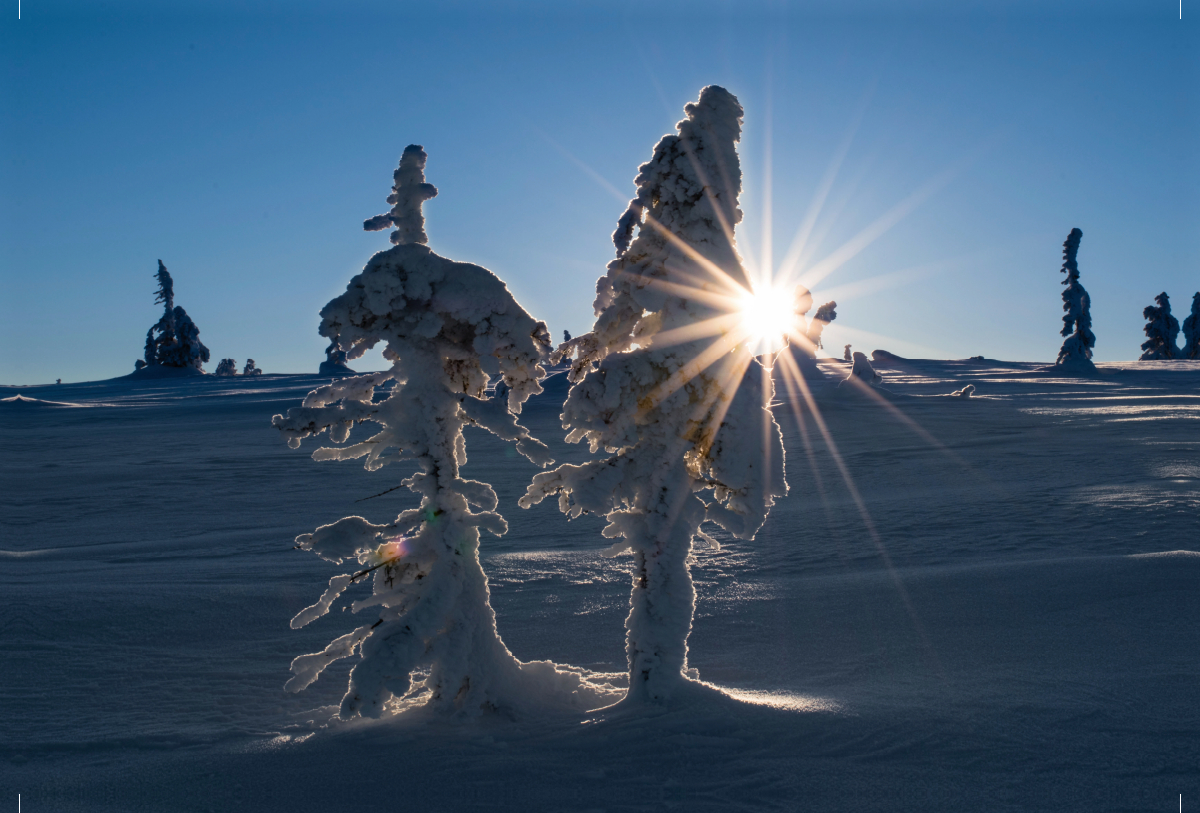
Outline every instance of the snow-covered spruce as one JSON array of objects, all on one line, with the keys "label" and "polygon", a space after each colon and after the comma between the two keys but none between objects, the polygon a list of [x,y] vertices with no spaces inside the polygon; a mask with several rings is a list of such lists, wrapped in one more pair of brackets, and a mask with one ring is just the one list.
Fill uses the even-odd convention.
[{"label": "snow-covered spruce", "polygon": [[847,377],[839,383],[839,387],[847,383],[855,384],[860,382],[869,385],[874,386],[882,382],[883,378],[873,367],[866,355],[860,352],[854,352],[852,357],[853,365]]},{"label": "snow-covered spruce", "polygon": [[1190,315],[1183,322],[1182,329],[1184,340],[1184,346],[1180,358],[1191,360],[1200,360],[1200,292],[1196,292],[1193,298]]},{"label": "snow-covered spruce", "polygon": [[394,206],[388,213],[374,216],[364,221],[364,230],[375,231],[396,228],[390,235],[391,242],[396,245],[417,244],[426,244],[428,240],[424,228],[423,203],[439,194],[437,188],[425,181],[424,172],[427,156],[421,145],[409,145],[403,152],[398,168],[393,172],[394,182],[392,193],[386,201]]},{"label": "snow-covered spruce", "polygon": [[846,344],[844,347],[844,354],[843,359],[848,362],[852,362],[853,360],[851,352],[851,344]]},{"label": "snow-covered spruce", "polygon": [[326,358],[319,366],[318,374],[339,376],[346,375],[356,375],[357,373],[346,365],[347,355],[338,345],[336,336],[326,349]]},{"label": "snow-covered spruce", "polygon": [[637,192],[612,235],[618,253],[598,283],[593,330],[558,347],[553,360],[572,359],[571,388],[561,417],[570,443],[586,439],[593,452],[603,449],[608,456],[536,475],[520,503],[524,508],[556,495],[560,510],[573,519],[585,512],[606,516],[605,537],[618,540],[607,552],[612,556],[628,548],[634,554],[631,609],[626,624],[631,701],[663,701],[684,679],[695,595],[688,564],[692,543],[704,521],[712,520],[739,538],[753,538],[776,499],[786,493],[780,430],[766,406],[772,401],[773,384],[733,332],[699,338],[693,326],[725,313],[714,300],[733,287],[750,288],[731,235],[742,214],[738,204],[742,176],[735,144],[740,138],[742,109],[735,97],[720,86],[703,88],[698,102],[688,104],[676,135],[664,136],[635,179]]},{"label": "snow-covered spruce", "polygon": [[[294,629],[320,618],[352,583],[370,579],[373,592],[352,605],[353,611],[370,610],[373,618],[333,641],[324,651],[295,658],[288,690],[305,689],[332,661],[360,652],[339,711],[343,717],[382,715],[389,701],[413,690],[412,671],[427,665],[428,702],[441,710],[471,714],[530,703],[596,703],[576,673],[546,662],[521,663],[508,651],[497,633],[486,579],[478,558],[480,528],[498,535],[508,530],[490,485],[458,476],[467,459],[463,427],[476,425],[516,444],[518,451],[541,466],[551,462],[546,448],[516,421],[524,401],[540,391],[541,361],[550,352],[547,328],[523,310],[500,279],[483,267],[442,258],[420,243],[410,224],[420,221],[421,195],[409,194],[406,183],[424,184],[422,176],[398,172],[393,217],[410,228],[393,236],[394,248],[375,254],[342,294],[322,308],[320,331],[355,359],[381,341],[390,370],[337,380],[308,394],[302,406],[272,420],[291,446],[327,430],[336,445],[347,442],[353,425],[368,420],[382,427],[373,437],[345,446],[316,449],[314,460],[364,459],[369,471],[403,460],[415,460],[420,470],[400,483],[420,495],[420,505],[381,525],[353,515],[298,537],[297,546],[332,562],[357,561],[356,572],[335,576],[318,602],[292,619]],[[489,379],[498,376],[506,386],[505,398],[485,399]],[[408,147],[401,165],[403,171],[415,153],[425,157],[420,147]],[[377,401],[376,388],[394,380],[391,394]]]},{"label": "snow-covered spruce", "polygon": [[794,291],[795,303],[794,310],[796,318],[795,335],[799,337],[798,344],[801,350],[798,360],[802,362],[808,362],[807,367],[815,370],[814,362],[817,356],[817,351],[823,348],[822,337],[824,328],[837,317],[835,300],[819,306],[811,321],[806,317],[813,304],[812,294],[804,285],[798,285]]},{"label": "snow-covered spruce", "polygon": [[215,376],[237,376],[237,364],[235,359],[229,358],[225,358],[220,360],[214,372]]},{"label": "snow-covered spruce", "polygon": [[135,371],[156,366],[174,368],[192,368],[202,371],[202,365],[210,360],[210,352],[199,339],[199,330],[182,307],[174,305],[173,280],[160,259],[156,276],[159,283],[155,301],[164,305],[164,315],[147,333],[143,363],[135,366]]},{"label": "snow-covered spruce", "polygon": [[1148,306],[1142,311],[1147,323],[1143,328],[1148,340],[1141,345],[1142,353],[1139,360],[1167,360],[1179,358],[1177,339],[1180,329],[1178,321],[1171,313],[1168,294],[1164,292],[1155,297],[1156,305]]},{"label": "snow-covered spruce", "polygon": [[1090,297],[1079,281],[1079,271],[1077,263],[1077,255],[1083,231],[1074,227],[1063,245],[1063,263],[1061,270],[1066,276],[1062,284],[1066,286],[1062,293],[1064,317],[1061,335],[1067,337],[1058,354],[1056,366],[1066,371],[1088,372],[1096,370],[1092,358],[1092,349],[1095,345],[1095,337],[1091,330]]},{"label": "snow-covered spruce", "polygon": [[247,376],[254,376],[261,375],[264,371],[257,367],[254,359],[248,359],[242,371],[242,375]]}]

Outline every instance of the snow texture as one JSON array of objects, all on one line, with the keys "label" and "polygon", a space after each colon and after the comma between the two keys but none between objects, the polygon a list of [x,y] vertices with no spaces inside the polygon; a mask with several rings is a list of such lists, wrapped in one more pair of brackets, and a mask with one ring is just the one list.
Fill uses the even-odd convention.
[{"label": "snow texture", "polygon": [[262,375],[263,371],[257,367],[254,359],[248,359],[242,371],[242,375],[247,376],[253,376]]},{"label": "snow texture", "polygon": [[423,203],[439,194],[436,187],[425,182],[424,172],[427,156],[421,145],[409,145],[404,150],[398,167],[394,172],[394,187],[386,202],[394,205],[388,213],[374,216],[364,222],[364,230],[375,231],[395,228],[389,238],[394,245],[426,244],[428,239],[424,229]]},{"label": "snow texture", "polygon": [[1155,297],[1156,305],[1148,306],[1142,311],[1147,323],[1143,328],[1148,340],[1141,345],[1142,353],[1138,360],[1169,360],[1181,357],[1176,341],[1180,330],[1179,322],[1171,313],[1168,294],[1164,292]]},{"label": "snow texture", "polygon": [[[424,666],[430,671],[417,687],[428,693],[428,702],[443,711],[469,714],[516,708],[538,696],[544,704],[596,699],[573,671],[559,671],[552,664],[520,663],[497,635],[487,581],[478,558],[481,529],[500,536],[508,530],[491,485],[459,476],[467,458],[463,427],[478,426],[515,445],[518,452],[541,466],[552,462],[545,446],[516,421],[525,400],[541,391],[542,361],[550,352],[547,327],[524,311],[499,278],[480,266],[447,260],[411,239],[421,199],[403,192],[424,164],[425,152],[409,147],[397,175],[397,220],[402,238],[394,248],[374,255],[341,295],[322,308],[320,331],[354,359],[381,341],[390,370],[339,380],[310,392],[302,405],[272,419],[291,446],[327,430],[334,444],[346,444],[353,425],[370,420],[382,428],[367,440],[315,450],[314,460],[362,460],[369,471],[403,460],[415,460],[420,470],[400,483],[419,495],[421,504],[380,525],[352,515],[297,538],[296,545],[332,562],[357,561],[358,572],[336,576],[318,602],[295,617],[292,627],[300,627],[324,615],[342,592],[357,581],[370,579],[373,593],[351,605],[355,612],[369,608],[379,617],[336,639],[322,651],[294,659],[289,691],[307,688],[333,661],[360,653],[340,708],[341,717],[379,717],[414,688],[413,672]],[[503,398],[486,398],[489,379],[499,375],[505,386]],[[387,398],[376,399],[377,388],[389,381],[395,384]]]},{"label": "snow texture", "polygon": [[1061,270],[1066,276],[1062,284],[1066,286],[1062,294],[1064,314],[1061,335],[1067,338],[1059,351],[1056,366],[1066,371],[1089,372],[1096,370],[1092,361],[1092,349],[1095,345],[1095,337],[1091,330],[1090,297],[1079,281],[1077,255],[1083,231],[1074,227],[1063,245],[1063,263]]},{"label": "snow texture", "polygon": [[1196,292],[1193,298],[1190,315],[1183,322],[1182,329],[1184,340],[1184,346],[1179,358],[1193,360],[1200,360],[1200,292]]},{"label": "snow texture", "polygon": [[618,253],[597,285],[593,331],[560,345],[553,360],[571,358],[571,389],[561,415],[568,442],[587,440],[590,450],[608,454],[580,465],[567,464],[535,476],[520,504],[526,508],[554,496],[561,511],[573,519],[587,512],[605,516],[604,537],[615,540],[607,554],[633,553],[631,609],[625,625],[630,701],[665,701],[683,683],[696,594],[687,562],[702,523],[711,520],[739,539],[753,539],[777,497],[787,494],[780,430],[768,408],[775,391],[768,373],[754,363],[750,350],[729,335],[686,339],[689,327],[722,313],[711,294],[750,287],[731,235],[742,214],[738,206],[742,175],[735,145],[740,138],[742,109],[736,98],[722,87],[708,86],[687,106],[677,134],[664,136],[635,179],[636,192],[612,237]]},{"label": "snow texture", "polygon": [[215,376],[233,376],[237,375],[237,364],[235,359],[229,358],[223,358],[218,364],[214,372]]},{"label": "snow texture", "polygon": [[882,382],[882,376],[876,372],[865,354],[854,351],[852,359],[853,366],[849,373],[842,383],[857,381],[873,386]]},{"label": "snow texture", "polygon": [[148,367],[192,368],[200,370],[210,357],[209,349],[199,340],[199,330],[183,308],[174,305],[173,280],[160,259],[156,274],[159,284],[155,301],[164,305],[164,315],[147,333],[144,351],[144,365],[135,365],[136,372]]}]

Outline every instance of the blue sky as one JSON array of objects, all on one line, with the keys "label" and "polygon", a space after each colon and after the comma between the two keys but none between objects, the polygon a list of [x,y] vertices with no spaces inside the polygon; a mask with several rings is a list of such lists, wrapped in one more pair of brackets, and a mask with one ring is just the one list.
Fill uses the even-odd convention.
[{"label": "blue sky", "polygon": [[405,144],[423,143],[430,156],[426,174],[441,194],[425,206],[431,248],[447,257],[484,264],[502,277],[527,309],[559,333],[589,329],[594,282],[613,253],[610,236],[640,165],[704,84],[723,84],[745,107],[741,249],[752,261],[763,259],[769,178],[771,255],[782,258],[841,146],[849,144],[814,232],[824,235],[810,260],[817,263],[882,219],[897,221],[814,287],[818,299],[837,298],[839,317],[826,333],[829,350],[883,348],[905,356],[1053,360],[1059,346],[1061,245],[1072,226],[1082,228],[1081,280],[1092,296],[1097,360],[1134,359],[1142,338],[1141,309],[1166,289],[1181,320],[1200,282],[1200,57],[1196,9],[1158,2],[665,3],[649,17],[640,3],[521,4],[251,3],[27,2],[0,21],[0,283],[0,383],[93,380],[128,373],[159,310],[153,301],[155,261],[161,257],[214,359],[253,357],[266,372],[313,372],[323,355],[317,312],[388,238],[361,230],[362,219],[385,210],[392,172]]}]

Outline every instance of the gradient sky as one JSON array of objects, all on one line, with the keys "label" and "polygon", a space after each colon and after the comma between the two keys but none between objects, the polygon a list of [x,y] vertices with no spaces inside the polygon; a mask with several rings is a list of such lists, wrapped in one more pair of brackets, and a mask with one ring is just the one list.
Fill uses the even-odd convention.
[{"label": "gradient sky", "polygon": [[[500,275],[526,308],[559,335],[589,329],[595,281],[613,255],[610,237],[640,165],[706,83],[735,92],[745,108],[741,250],[750,262],[783,258],[840,149],[849,143],[816,225],[815,264],[864,233],[880,232],[813,288],[818,301],[837,298],[839,318],[826,332],[826,349],[840,357],[842,344],[918,357],[1053,360],[1061,341],[1061,244],[1073,226],[1082,228],[1081,280],[1092,296],[1097,361],[1135,359],[1143,339],[1141,309],[1165,289],[1181,321],[1200,285],[1200,61],[1197,2],[1156,2],[961,2],[661,3],[577,3],[408,4],[372,2],[53,2],[14,0],[0,27],[0,283],[0,384],[95,380],[130,372],[160,308],[152,302],[157,258],[172,270],[177,300],[197,323],[214,359],[253,357],[266,372],[314,372],[323,355],[317,313],[388,239],[361,231],[363,218],[385,211],[392,172],[405,145],[422,143],[430,155],[426,175],[441,193],[425,207],[431,249],[452,259],[480,263]],[[355,366],[382,368],[376,353]]]}]

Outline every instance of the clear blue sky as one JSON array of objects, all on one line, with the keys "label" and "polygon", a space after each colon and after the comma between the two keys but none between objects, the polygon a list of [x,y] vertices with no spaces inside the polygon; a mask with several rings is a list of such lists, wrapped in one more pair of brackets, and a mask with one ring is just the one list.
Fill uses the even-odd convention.
[{"label": "clear blue sky", "polygon": [[431,248],[445,256],[489,266],[556,335],[589,329],[594,283],[613,253],[610,236],[638,166],[704,84],[717,83],[737,94],[746,110],[742,155],[745,185],[739,243],[751,259],[764,257],[765,189],[771,179],[773,257],[782,258],[847,133],[854,134],[817,225],[817,263],[921,189],[921,202],[815,288],[839,300],[839,319],[826,333],[829,350],[883,348],[908,356],[1053,360],[1059,346],[1061,245],[1072,226],[1082,227],[1081,280],[1092,296],[1097,360],[1136,359],[1145,305],[1166,289],[1181,320],[1200,281],[1200,72],[1199,3],[1150,0],[1073,2],[957,2],[668,3],[648,17],[639,3],[522,4],[317,2],[50,2],[13,0],[0,25],[0,206],[0,384],[93,380],[128,373],[157,314],[153,274],[161,257],[214,359],[253,357],[266,372],[312,372],[323,357],[317,312],[388,238],[361,230],[362,219],[385,210],[392,172],[405,144],[423,143],[430,156],[426,175],[441,191],[425,208]]}]

